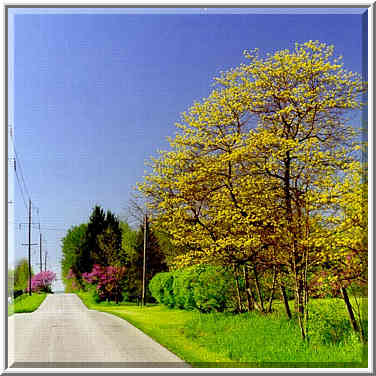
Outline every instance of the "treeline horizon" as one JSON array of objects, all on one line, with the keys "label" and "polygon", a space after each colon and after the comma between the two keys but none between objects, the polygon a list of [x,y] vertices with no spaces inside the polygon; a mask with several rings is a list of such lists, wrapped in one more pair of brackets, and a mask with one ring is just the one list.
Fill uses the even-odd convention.
[{"label": "treeline horizon", "polygon": [[[142,224],[133,229],[126,221],[120,219],[108,209],[106,213],[101,206],[96,205],[93,209],[88,222],[73,226],[68,231],[66,235],[62,240],[62,254],[61,267],[63,280],[66,292],[73,292],[82,289],[86,290],[91,288],[82,276],[92,272],[94,266],[107,267],[125,267],[125,274],[116,282],[124,295],[119,299],[136,300],[141,296],[142,284],[142,277],[144,228]],[[165,258],[160,249],[160,244],[165,244],[169,241],[150,226],[147,231],[148,241],[148,266],[146,272],[146,280],[149,281],[156,273],[168,270]],[[150,294],[147,294],[148,300],[152,299]]]}]

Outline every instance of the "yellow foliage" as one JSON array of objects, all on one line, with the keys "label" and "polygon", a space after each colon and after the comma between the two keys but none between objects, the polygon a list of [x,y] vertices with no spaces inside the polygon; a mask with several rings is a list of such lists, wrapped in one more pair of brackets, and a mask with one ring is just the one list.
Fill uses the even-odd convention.
[{"label": "yellow foliage", "polygon": [[215,79],[215,87],[209,97],[200,102],[195,102],[176,125],[180,133],[169,139],[171,151],[160,151],[159,157],[151,161],[152,172],[137,187],[147,197],[161,224],[171,235],[175,244],[186,247],[187,252],[176,259],[176,268],[200,262],[237,263],[258,260],[271,260],[269,250],[273,249],[273,258],[281,264],[291,265],[290,261],[302,262],[298,255],[308,251],[312,266],[325,259],[338,259],[335,249],[359,245],[361,235],[357,225],[366,226],[366,215],[360,215],[365,188],[360,172],[363,167],[359,160],[360,145],[356,129],[347,122],[347,112],[363,107],[360,97],[367,87],[359,74],[346,71],[340,57],[334,58],[334,47],[315,41],[295,45],[293,50],[282,50],[261,59],[257,50],[244,52],[249,63],[223,73]]}]

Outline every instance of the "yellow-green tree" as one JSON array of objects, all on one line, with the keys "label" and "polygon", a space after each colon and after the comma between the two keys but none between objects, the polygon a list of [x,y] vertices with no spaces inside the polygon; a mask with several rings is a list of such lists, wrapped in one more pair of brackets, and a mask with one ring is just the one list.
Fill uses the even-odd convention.
[{"label": "yellow-green tree", "polygon": [[345,303],[353,329],[361,334],[361,339],[364,340],[364,329],[362,325],[362,314],[359,303],[354,294],[357,311],[355,316],[347,291],[348,287],[356,288],[356,290],[366,290],[368,281],[367,275],[368,269],[368,186],[366,164],[354,161],[349,167],[349,172],[333,185],[328,198],[333,202],[332,211],[321,218],[321,225],[313,236],[312,245],[318,249],[325,266],[316,278],[318,286],[325,291],[330,290],[341,293]]},{"label": "yellow-green tree", "polygon": [[323,257],[312,244],[315,230],[320,227],[320,220],[335,204],[328,193],[338,179],[349,171],[357,159],[354,148],[357,138],[356,128],[347,120],[350,113],[361,108],[360,95],[367,89],[359,74],[345,70],[340,57],[333,58],[334,48],[323,43],[310,41],[296,46],[293,50],[282,50],[261,59],[256,50],[244,53],[249,62],[222,74],[216,81],[217,85],[208,98],[194,104],[179,123],[180,133],[170,140],[171,150],[161,153],[159,158],[152,160],[152,172],[139,187],[147,197],[152,207],[177,244],[183,243],[191,250],[177,260],[179,267],[193,261],[252,266],[257,281],[257,269],[261,264],[268,269],[287,270],[295,288],[295,295],[302,338],[306,337],[304,317],[307,321],[308,284],[307,277],[311,267],[323,261]]}]

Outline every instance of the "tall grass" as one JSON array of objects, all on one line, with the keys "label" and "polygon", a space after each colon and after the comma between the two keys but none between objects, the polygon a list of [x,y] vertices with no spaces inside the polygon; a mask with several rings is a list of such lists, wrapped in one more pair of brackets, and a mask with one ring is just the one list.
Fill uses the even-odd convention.
[{"label": "tall grass", "polygon": [[329,299],[311,300],[310,309],[312,318],[309,344],[302,342],[296,320],[286,320],[282,304],[275,304],[275,312],[266,316],[256,312],[239,314],[223,313],[202,313],[169,308],[158,305],[139,307],[131,303],[123,303],[117,306],[106,303],[95,303],[86,292],[78,294],[89,308],[111,313],[127,320],[186,361],[195,367],[303,367],[367,367],[366,348],[352,331],[347,320],[346,311],[341,300]]},{"label": "tall grass", "polygon": [[350,334],[340,342],[325,342],[317,339],[308,344],[303,342],[300,337],[299,327],[295,321],[276,316],[268,317],[255,312],[237,315],[213,313],[199,316],[186,322],[183,333],[187,338],[192,340],[201,346],[205,346],[208,350],[229,358],[240,366],[247,364],[250,367],[284,367],[288,366],[303,367],[351,367],[360,366],[363,360],[363,346],[355,335]]}]

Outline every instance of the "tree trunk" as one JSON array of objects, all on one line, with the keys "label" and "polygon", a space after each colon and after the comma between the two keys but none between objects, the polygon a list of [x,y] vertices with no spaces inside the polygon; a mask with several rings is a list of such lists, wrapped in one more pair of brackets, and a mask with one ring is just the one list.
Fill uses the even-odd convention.
[{"label": "tree trunk", "polygon": [[280,288],[285,309],[288,319],[291,319],[292,317],[288,301],[284,285],[281,282]]},{"label": "tree trunk", "polygon": [[308,287],[306,281],[306,276],[305,274],[304,289],[303,293],[304,315],[304,323],[305,333],[307,341],[309,341],[309,321],[308,302]]},{"label": "tree trunk", "polygon": [[298,295],[296,294],[296,290],[295,288],[294,299],[294,312],[297,313],[299,312],[299,310]]},{"label": "tree trunk", "polygon": [[[309,342],[309,320],[308,303],[309,293],[307,276],[308,270],[308,261],[309,251],[308,244],[305,248],[305,252],[304,273],[304,280],[303,284],[304,290],[304,294],[303,299],[305,312],[304,313],[304,319],[306,334],[307,341]],[[306,231],[306,239],[308,243],[310,229],[309,226],[309,212],[307,209],[307,205],[306,207],[306,227],[305,225]]]},{"label": "tree trunk", "polygon": [[252,296],[249,283],[247,270],[245,264],[243,267],[243,273],[245,286],[247,303],[247,310],[250,311],[254,309],[254,304],[252,304],[251,299]]},{"label": "tree trunk", "polygon": [[[288,222],[288,231],[292,237],[292,243],[291,266],[295,281],[295,289],[298,317],[299,325],[301,332],[302,339],[305,340],[304,319],[304,309],[302,297],[303,285],[302,287],[301,280],[297,268],[297,250],[298,252],[296,228],[294,229],[293,221],[293,217],[292,198],[290,188],[290,181],[291,177],[290,173],[291,165],[291,158],[290,151],[287,151],[284,162],[284,188],[286,208],[287,210],[286,214],[286,218]],[[290,131],[290,126],[288,126],[288,131]]]},{"label": "tree trunk", "polygon": [[252,300],[253,307],[256,307],[258,311],[262,312],[262,309],[254,293],[254,292],[250,286],[249,290],[250,298],[251,296]]},{"label": "tree trunk", "polygon": [[359,328],[353,312],[352,306],[349,299],[347,292],[345,287],[341,287],[341,290],[342,296],[346,305],[350,321],[352,327],[355,332],[359,332]]},{"label": "tree trunk", "polygon": [[272,310],[272,304],[274,296],[275,287],[277,275],[276,268],[275,264],[273,270],[273,278],[271,294],[270,296],[268,309],[267,311],[269,314]]},{"label": "tree trunk", "polygon": [[237,268],[238,267],[234,266],[235,282],[236,285],[237,297],[238,311],[241,312],[243,311],[242,308],[241,298],[239,284]]},{"label": "tree trunk", "polygon": [[299,277],[296,281],[296,293],[298,304],[298,320],[302,338],[304,340],[306,339],[306,335],[304,325],[304,315],[303,294],[303,282]]},{"label": "tree trunk", "polygon": [[256,270],[256,266],[254,265],[253,264],[253,268],[255,279],[255,283],[258,296],[261,310],[261,312],[265,312],[261,290],[258,278],[258,275]]},{"label": "tree trunk", "polygon": [[115,299],[116,304],[119,304],[120,293],[119,289],[117,289]]},{"label": "tree trunk", "polygon": [[361,342],[365,344],[367,341],[364,331],[364,326],[362,320],[361,307],[355,295],[354,298],[356,306],[356,314],[358,318],[359,335],[360,335]]}]

